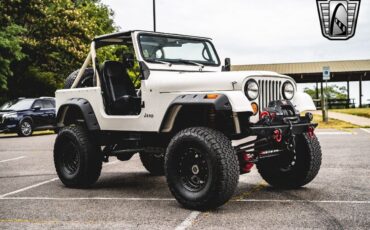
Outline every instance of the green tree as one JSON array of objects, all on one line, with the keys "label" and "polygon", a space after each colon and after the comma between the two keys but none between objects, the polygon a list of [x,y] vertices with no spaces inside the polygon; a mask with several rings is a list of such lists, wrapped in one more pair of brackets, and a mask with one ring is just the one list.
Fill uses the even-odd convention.
[{"label": "green tree", "polygon": [[0,95],[4,94],[8,90],[7,83],[8,77],[11,77],[13,74],[10,66],[13,61],[19,61],[26,56],[22,53],[21,48],[19,36],[25,31],[23,28],[17,25],[11,24],[0,31]]},{"label": "green tree", "polygon": [[[327,97],[329,99],[347,99],[347,88],[344,86],[340,87],[336,85],[330,85],[332,86],[324,87],[324,93]],[[306,87],[304,90],[305,93],[309,94],[312,98],[316,98],[316,89],[314,88],[310,88]],[[321,99],[321,94],[319,91],[319,98],[317,99]]]},{"label": "green tree", "polygon": [[14,76],[8,78],[8,87],[7,97],[12,97],[25,96],[32,97],[44,95],[54,95],[55,90],[62,87],[66,76],[73,71],[81,66],[89,50],[89,46],[91,41],[95,36],[116,31],[112,18],[114,12],[98,0],[34,0],[30,1],[18,0],[4,0],[0,2],[0,19],[1,27],[13,24],[21,25],[25,30],[19,37],[20,42],[25,58],[18,60],[13,60],[11,64],[11,70]]}]

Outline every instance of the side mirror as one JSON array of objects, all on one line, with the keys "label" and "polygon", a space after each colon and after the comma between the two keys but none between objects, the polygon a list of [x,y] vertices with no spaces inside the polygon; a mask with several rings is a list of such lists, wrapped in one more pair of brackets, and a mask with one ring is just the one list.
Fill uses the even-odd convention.
[{"label": "side mirror", "polygon": [[231,71],[231,62],[230,58],[225,58],[225,64],[223,68],[224,71]]},{"label": "side mirror", "polygon": [[32,110],[37,111],[41,109],[41,106],[36,106],[32,108],[34,109]]}]

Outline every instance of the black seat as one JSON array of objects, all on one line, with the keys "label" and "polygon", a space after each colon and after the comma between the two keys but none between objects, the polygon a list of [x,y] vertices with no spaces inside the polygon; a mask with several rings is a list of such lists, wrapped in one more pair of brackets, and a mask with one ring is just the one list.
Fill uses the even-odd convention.
[{"label": "black seat", "polygon": [[105,99],[108,104],[107,113],[114,115],[134,115],[139,113],[140,111],[141,98],[137,96],[135,88],[127,72],[127,67],[123,63],[115,61],[104,61],[102,69],[102,77],[104,82],[102,84],[106,86],[103,89],[105,94]]}]

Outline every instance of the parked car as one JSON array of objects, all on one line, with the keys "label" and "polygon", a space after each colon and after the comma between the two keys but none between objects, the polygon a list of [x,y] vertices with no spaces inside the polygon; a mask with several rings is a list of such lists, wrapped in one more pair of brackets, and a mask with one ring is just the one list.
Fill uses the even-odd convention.
[{"label": "parked car", "polygon": [[0,132],[11,133],[16,133],[20,136],[31,136],[34,130],[55,130],[56,126],[56,118],[55,103],[55,99],[51,97],[41,97],[39,98],[21,98],[7,102],[0,107]]},{"label": "parked car", "polygon": [[[272,186],[286,188],[297,188],[305,185],[314,179],[319,170],[321,162],[321,151],[319,142],[314,133],[317,124],[312,122],[312,114],[308,113],[304,116],[300,116],[300,112],[315,109],[312,99],[308,94],[297,92],[297,84],[291,77],[272,72],[262,71],[230,71],[230,59],[226,59],[223,67],[210,38],[140,31],[129,31],[101,36],[93,40],[89,54],[81,69],[72,73],[67,79],[64,88],[56,92],[58,133],[54,148],[54,161],[57,173],[61,181],[68,187],[89,187],[98,180],[102,167],[102,163],[112,156],[124,161],[128,160],[138,152],[145,168],[154,175],[166,175],[168,186],[177,201],[187,208],[201,210],[216,208],[227,202],[233,195],[238,183],[239,174],[248,173],[255,163],[260,174]],[[117,53],[122,59],[103,56],[95,50],[107,46],[118,46]],[[140,72],[133,78],[129,71],[134,66],[139,66]],[[252,137],[256,140],[247,141],[246,137]],[[120,49],[120,45],[127,48]]]}]

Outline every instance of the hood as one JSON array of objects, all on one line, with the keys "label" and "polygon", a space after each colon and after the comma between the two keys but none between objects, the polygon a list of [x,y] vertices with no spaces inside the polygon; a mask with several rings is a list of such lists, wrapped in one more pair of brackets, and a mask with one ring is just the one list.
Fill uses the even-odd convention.
[{"label": "hood", "polygon": [[159,71],[151,71],[148,81],[146,82],[146,86],[151,90],[163,93],[168,92],[188,92],[195,91],[199,92],[220,91],[242,90],[244,84],[248,78],[255,77],[255,78],[262,77],[267,77],[291,79],[290,77],[273,72],[263,71],[242,71],[220,72],[181,72]]}]

